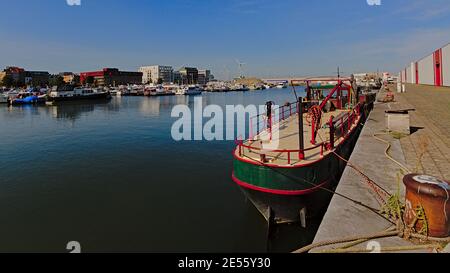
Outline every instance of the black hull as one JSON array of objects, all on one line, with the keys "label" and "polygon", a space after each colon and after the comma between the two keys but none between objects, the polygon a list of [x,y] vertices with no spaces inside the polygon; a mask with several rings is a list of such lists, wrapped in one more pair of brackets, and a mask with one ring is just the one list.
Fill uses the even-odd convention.
[{"label": "black hull", "polygon": [[167,94],[153,94],[147,95],[150,97],[162,97],[171,96],[175,96],[175,93],[171,93]]},{"label": "black hull", "polygon": [[48,97],[47,100],[49,102],[59,103],[60,102],[67,102],[86,101],[93,101],[98,100],[96,101],[103,100],[110,100],[112,97],[110,93],[100,93],[102,94],[97,94],[86,96],[66,97]]}]

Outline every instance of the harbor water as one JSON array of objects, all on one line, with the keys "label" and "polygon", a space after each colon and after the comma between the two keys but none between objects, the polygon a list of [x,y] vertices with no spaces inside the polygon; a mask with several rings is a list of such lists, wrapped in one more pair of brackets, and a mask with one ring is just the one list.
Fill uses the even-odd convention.
[{"label": "harbor water", "polygon": [[[242,252],[290,251],[312,241],[314,234],[297,226],[285,227],[289,231],[278,230],[268,238],[267,223],[231,180],[233,141],[174,141],[171,136],[171,128],[176,119],[170,117],[173,106],[183,103],[193,107],[194,97],[180,96],[155,98],[141,97],[118,97],[107,103],[90,103],[49,106],[0,107],[0,215],[2,219],[0,226],[0,252],[68,252],[65,247],[70,240],[79,242],[84,252]],[[282,103],[296,100],[291,89],[274,89],[252,92],[206,93],[202,95],[204,104],[230,105],[247,104],[263,105],[267,100]]]}]

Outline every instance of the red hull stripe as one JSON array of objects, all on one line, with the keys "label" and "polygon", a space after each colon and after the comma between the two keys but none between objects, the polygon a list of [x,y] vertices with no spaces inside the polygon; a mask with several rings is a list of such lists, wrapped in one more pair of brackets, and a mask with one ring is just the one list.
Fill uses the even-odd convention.
[{"label": "red hull stripe", "polygon": [[234,173],[233,171],[232,177],[233,181],[242,187],[257,191],[267,193],[278,195],[283,195],[294,196],[305,195],[313,193],[317,191],[322,187],[326,186],[329,182],[328,180],[312,188],[304,190],[288,191],[290,190],[276,190],[264,188],[252,185],[242,181],[235,177]]}]

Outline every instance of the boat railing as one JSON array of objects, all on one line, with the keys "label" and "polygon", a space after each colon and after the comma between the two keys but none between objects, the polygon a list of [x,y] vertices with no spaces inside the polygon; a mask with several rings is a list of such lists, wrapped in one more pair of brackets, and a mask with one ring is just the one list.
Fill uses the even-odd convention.
[{"label": "boat railing", "polygon": [[262,114],[257,115],[249,118],[249,138],[250,140],[264,132],[269,132],[271,137],[271,131],[274,126],[280,123],[297,114],[299,109],[298,104],[300,103],[295,102],[291,103],[289,102],[284,105],[273,109],[270,118],[268,117],[267,112]]},{"label": "boat railing", "polygon": [[320,149],[320,156],[323,156],[325,151],[328,147],[327,142],[323,142],[302,150],[296,149],[281,149],[269,150],[262,148],[258,147],[254,147],[250,145],[245,144],[244,141],[238,141],[238,152],[240,157],[245,156],[245,149],[248,149],[249,152],[259,153],[265,156],[265,153],[269,152],[278,154],[278,157],[281,157],[282,155],[286,155],[287,161],[288,164],[292,164],[295,158],[295,154],[299,155],[297,163],[305,159],[305,152],[316,150]]},{"label": "boat railing", "polygon": [[[275,149],[269,150],[262,147],[253,147],[254,137],[246,141],[242,140],[236,140],[238,156],[244,157],[246,150],[251,153],[259,153],[261,157],[261,161],[263,161],[268,153],[272,153],[277,154],[277,158],[285,157],[289,166],[294,162],[300,162],[306,159],[305,157],[305,153],[310,151],[317,150],[317,152],[312,154],[318,155],[323,158],[325,152],[334,150],[336,146],[336,143],[340,143],[346,139],[352,132],[355,125],[359,122],[361,114],[361,104],[358,104],[352,111],[344,112],[336,117],[332,116],[325,126],[329,127],[329,139],[318,144],[314,144],[310,147],[302,149]],[[290,106],[286,105],[281,107],[281,112],[289,112],[280,120],[284,120],[295,114]],[[294,158],[297,154],[297,159]],[[296,105],[296,112],[298,107]]]},{"label": "boat railing", "polygon": [[354,125],[358,122],[361,115],[361,103],[358,103],[353,109],[353,110],[348,112],[344,112],[335,117],[331,116],[328,122],[328,126],[330,129],[330,149],[334,149],[336,142],[346,138],[352,131]]}]

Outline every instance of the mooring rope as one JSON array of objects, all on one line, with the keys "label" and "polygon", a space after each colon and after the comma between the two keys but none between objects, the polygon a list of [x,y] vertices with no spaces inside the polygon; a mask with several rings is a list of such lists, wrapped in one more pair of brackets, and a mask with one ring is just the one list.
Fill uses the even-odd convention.
[{"label": "mooring rope", "polygon": [[[441,245],[437,244],[427,244],[425,245],[401,246],[389,247],[384,247],[382,250],[385,252],[394,252],[409,251],[427,249],[441,249],[442,247]],[[335,254],[354,253],[369,253],[373,251],[372,249],[366,249],[362,248],[364,249],[336,249],[319,251],[318,253],[325,254]]]},{"label": "mooring rope", "polygon": [[337,192],[322,186],[316,184],[303,178],[297,177],[292,177],[284,173],[277,170],[273,167],[266,164],[258,160],[257,160],[245,155],[243,155],[243,156],[276,172],[295,182],[299,180],[302,182],[306,183],[317,188],[341,197],[352,202],[357,205],[367,209],[371,211],[386,220],[394,224],[392,221],[379,212],[379,210],[372,207],[343,194]]},{"label": "mooring rope", "polygon": [[[336,157],[344,162],[358,173],[365,179],[367,183],[369,188],[371,188],[374,193],[377,197],[376,198],[379,204],[382,205],[386,205],[388,199],[390,198],[391,194],[385,189],[373,180],[356,166],[356,165],[353,164],[348,160],[336,153],[336,151],[331,151]],[[319,138],[320,138],[322,142],[324,142],[323,138],[322,138],[319,133]]]},{"label": "mooring rope", "polygon": [[412,172],[408,168],[398,161],[393,158],[393,157],[389,155],[389,150],[391,149],[392,145],[389,141],[384,140],[378,137],[380,135],[386,135],[385,133],[383,134],[379,133],[375,133],[374,135],[373,133],[373,138],[386,144],[387,144],[387,146],[385,150],[385,156],[393,162],[395,163],[403,169],[406,173],[410,173]]},{"label": "mooring rope", "polygon": [[399,235],[397,230],[395,229],[397,228],[390,228],[386,230],[381,232],[380,232],[369,234],[346,237],[339,239],[328,240],[312,244],[304,247],[298,250],[293,252],[295,254],[299,254],[308,252],[316,248],[321,247],[338,244],[351,242],[360,240],[364,240],[367,241],[367,240],[380,238],[396,236]]},{"label": "mooring rope", "polygon": [[334,151],[332,151],[332,155],[333,154],[341,160],[345,162],[346,162],[347,165],[353,169],[358,173],[365,179],[368,184],[368,185],[377,196],[379,200],[380,205],[385,205],[391,194],[385,189],[373,180],[356,166],[338,154]]}]

